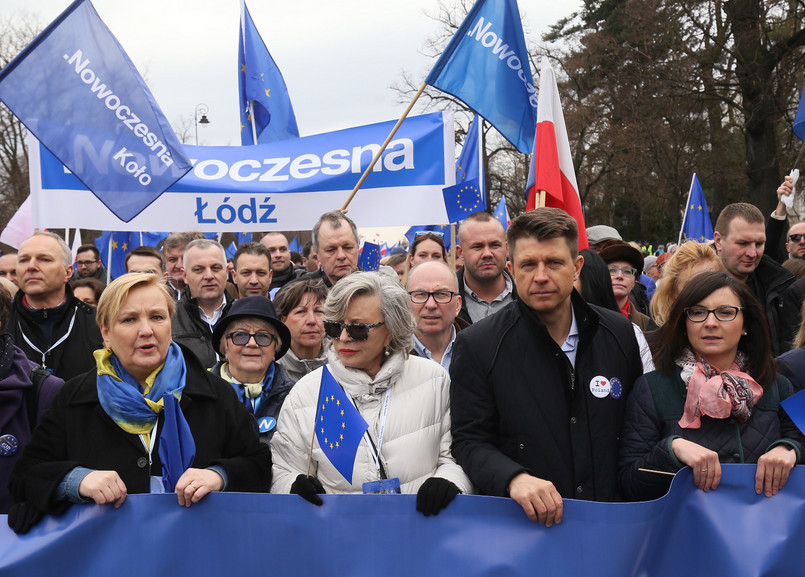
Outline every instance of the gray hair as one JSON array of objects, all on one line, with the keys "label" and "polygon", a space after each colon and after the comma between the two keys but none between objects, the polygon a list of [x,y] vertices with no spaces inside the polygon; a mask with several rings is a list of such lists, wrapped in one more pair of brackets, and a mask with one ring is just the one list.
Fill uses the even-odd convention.
[{"label": "gray hair", "polygon": [[417,322],[408,304],[409,296],[397,280],[375,272],[355,272],[343,278],[331,288],[324,305],[324,321],[341,322],[345,317],[352,298],[356,296],[375,296],[379,298],[381,312],[384,318],[385,325],[392,337],[389,352],[403,352],[406,358],[414,346],[413,333]]},{"label": "gray hair", "polygon": [[191,248],[198,248],[202,250],[205,250],[211,247],[216,247],[220,249],[223,262],[226,263],[226,253],[224,247],[217,241],[204,238],[202,239],[196,239],[187,244],[183,256],[183,266],[187,269],[187,254]]},{"label": "gray hair", "polygon": [[314,226],[312,230],[312,245],[318,252],[319,246],[319,233],[321,225],[325,222],[328,222],[333,229],[337,229],[341,227],[343,223],[349,224],[357,244],[360,244],[357,228],[354,222],[349,217],[338,211],[332,211],[323,214]]},{"label": "gray hair", "polygon": [[30,238],[37,236],[45,236],[54,239],[59,245],[61,249],[63,258],[63,263],[66,267],[72,265],[73,259],[71,249],[61,237],[54,233],[47,231],[36,231]]}]

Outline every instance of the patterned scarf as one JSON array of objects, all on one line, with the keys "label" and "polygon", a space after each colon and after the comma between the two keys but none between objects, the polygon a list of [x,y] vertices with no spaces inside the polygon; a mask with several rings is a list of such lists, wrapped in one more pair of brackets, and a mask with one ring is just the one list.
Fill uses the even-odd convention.
[{"label": "patterned scarf", "polygon": [[147,440],[164,405],[163,395],[171,393],[179,400],[186,382],[186,366],[181,350],[177,344],[171,343],[165,361],[146,378],[146,384],[144,388],[121,366],[116,356],[110,350],[100,349],[94,352],[97,368],[97,391],[102,408],[119,427],[128,433],[145,435]]},{"label": "patterned scarf", "polygon": [[229,368],[229,363],[225,362],[221,367],[220,376],[233,386],[240,400],[252,414],[255,414],[259,407],[268,395],[273,385],[273,380],[276,369],[276,363],[272,362],[267,370],[262,382],[252,383],[241,383],[231,375]]},{"label": "patterned scarf", "polygon": [[720,373],[704,359],[697,360],[690,348],[685,348],[676,364],[682,368],[681,375],[687,386],[687,395],[683,415],[679,422],[680,427],[695,429],[700,428],[702,415],[723,419],[731,416],[742,423],[750,419],[752,406],[763,396],[763,389],[752,377],[743,371],[746,364],[746,355],[739,350],[731,368]]}]

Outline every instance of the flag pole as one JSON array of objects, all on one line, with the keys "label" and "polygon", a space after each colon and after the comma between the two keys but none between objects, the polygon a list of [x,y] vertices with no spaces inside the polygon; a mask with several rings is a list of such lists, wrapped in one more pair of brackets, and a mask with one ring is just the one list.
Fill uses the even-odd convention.
[{"label": "flag pole", "polygon": [[546,198],[547,192],[544,190],[539,190],[537,193],[537,197],[535,200],[535,208],[544,208],[546,205]]},{"label": "flag pole", "polygon": [[251,130],[253,138],[253,143],[254,145],[258,144],[258,139],[256,129],[256,125],[254,117],[253,101],[249,99],[248,110],[248,114],[250,122]]},{"label": "flag pole", "polygon": [[450,228],[451,248],[450,255],[450,265],[455,272],[456,258],[456,227],[454,223],[450,223]]},{"label": "flag pole", "polygon": [[691,183],[688,196],[685,205],[685,210],[683,214],[683,219],[681,227],[677,244],[681,246],[681,241],[685,225],[688,212],[688,207],[690,203],[691,198],[693,189],[694,180],[696,177],[696,173],[694,173]]},{"label": "flag pole", "polygon": [[364,182],[386,148],[424,90],[427,84],[423,82],[411,101],[374,157],[364,172],[340,210],[345,211],[357,192]]}]

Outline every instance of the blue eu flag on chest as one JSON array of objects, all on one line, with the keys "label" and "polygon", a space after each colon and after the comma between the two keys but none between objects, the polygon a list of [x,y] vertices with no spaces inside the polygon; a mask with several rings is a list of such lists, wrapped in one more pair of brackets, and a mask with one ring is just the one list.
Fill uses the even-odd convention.
[{"label": "blue eu flag on chest", "polygon": [[368,425],[341,387],[336,381],[325,364],[323,368],[316,414],[315,431],[320,447],[333,466],[351,483],[355,457],[363,436],[368,429]]}]

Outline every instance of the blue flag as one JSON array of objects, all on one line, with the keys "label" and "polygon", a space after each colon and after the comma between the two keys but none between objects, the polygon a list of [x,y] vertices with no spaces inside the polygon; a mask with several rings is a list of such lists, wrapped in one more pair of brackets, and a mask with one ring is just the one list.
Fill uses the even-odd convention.
[{"label": "blue flag", "polygon": [[228,246],[230,247],[225,248],[225,255],[227,259],[232,259],[237,251],[237,245],[233,242]]},{"label": "blue flag", "polygon": [[534,85],[519,12],[516,0],[477,0],[426,79],[426,83],[456,97],[487,120],[522,153],[529,153],[533,150],[537,117],[537,92]]},{"label": "blue flag", "polygon": [[315,431],[320,447],[333,466],[341,473],[348,482],[352,484],[352,475],[356,453],[368,425],[324,364],[322,373],[315,422]]},{"label": "blue flag", "polygon": [[793,130],[795,134],[800,140],[805,141],[805,88],[804,86],[793,126]]},{"label": "blue flag", "polygon": [[447,215],[451,223],[457,223],[461,221],[469,215],[473,213],[485,210],[486,206],[485,199],[482,194],[479,179],[475,178],[453,186],[444,189],[444,198]]},{"label": "blue flag", "polygon": [[510,221],[505,201],[505,197],[501,197],[500,201],[493,214],[494,217],[503,225],[504,231],[508,229]]},{"label": "blue flag", "polygon": [[95,244],[101,255],[101,259],[103,263],[109,271],[112,280],[126,273],[125,266],[125,257],[128,252],[136,246],[140,246],[139,239],[139,233],[126,231],[105,231],[96,239]]},{"label": "blue flag", "polygon": [[[129,222],[153,202],[168,188],[190,170],[191,164],[180,143],[143,80],[113,35],[100,18],[89,0],[76,0],[0,72],[0,98],[43,145],[52,153],[121,220]],[[82,161],[86,152],[103,159],[100,166]]]},{"label": "blue flag", "polygon": [[[280,71],[265,45],[256,27],[244,2],[242,6],[238,59],[239,99],[241,126],[241,145],[261,144],[300,137],[295,116],[286,85]],[[252,129],[252,113],[254,122],[254,133]]]},{"label": "blue flag", "polygon": [[417,232],[424,231],[441,233],[447,251],[451,250],[451,234],[449,225],[428,225],[424,226],[413,226],[409,228],[403,236],[408,240],[409,247],[414,241]]},{"label": "blue flag", "polygon": [[680,235],[680,241],[683,233],[687,239],[699,242],[705,242],[713,239],[713,229],[705,197],[697,175],[694,172],[684,218]]},{"label": "blue flag", "polygon": [[300,252],[301,252],[301,248],[297,237],[294,237],[289,244],[289,251]]},{"label": "blue flag", "polygon": [[364,242],[359,258],[358,266],[365,271],[378,271],[381,257],[380,245],[368,242]]},{"label": "blue flag", "polygon": [[469,128],[460,154],[456,166],[456,183],[459,184],[470,179],[477,178],[482,185],[484,181],[483,149],[482,146],[483,141],[482,134],[482,129],[483,119],[476,114]]},{"label": "blue flag", "polygon": [[188,424],[183,414],[178,400],[173,393],[169,392],[163,396],[164,422],[160,433],[158,453],[162,464],[162,475],[163,485],[166,493],[174,492],[177,481],[192,464],[196,453],[196,448],[193,436]]}]

